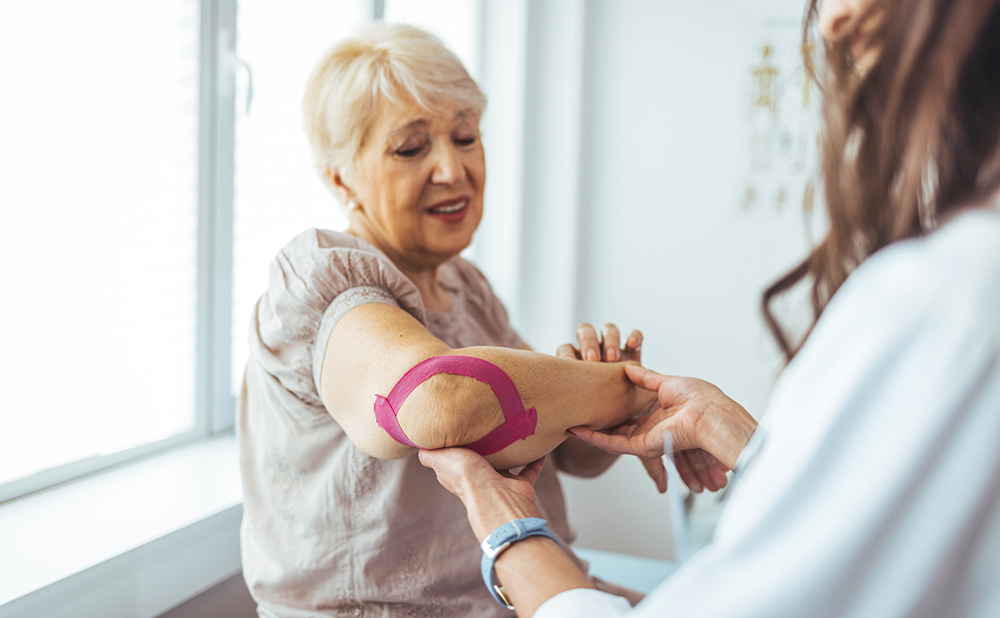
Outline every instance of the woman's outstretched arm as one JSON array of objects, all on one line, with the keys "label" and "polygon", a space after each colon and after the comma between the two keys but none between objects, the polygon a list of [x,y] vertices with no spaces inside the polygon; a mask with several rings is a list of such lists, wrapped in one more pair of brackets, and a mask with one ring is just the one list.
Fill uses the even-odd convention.
[{"label": "woman's outstretched arm", "polygon": [[[369,455],[389,460],[414,454],[415,449],[396,442],[375,422],[374,405],[376,395],[386,396],[399,379],[416,364],[434,356],[465,355],[489,361],[507,373],[517,387],[525,408],[536,407],[538,418],[535,433],[485,458],[498,469],[507,469],[529,463],[551,451],[568,437],[567,428],[582,425],[599,428],[611,427],[648,410],[656,404],[656,395],[632,385],[625,373],[625,363],[583,363],[527,351],[495,347],[451,348],[439,340],[405,310],[372,302],[352,309],[340,319],[328,339],[321,374],[321,395],[329,413],[343,427],[354,444]],[[427,379],[409,395],[398,411],[398,421],[404,433],[414,444],[430,449],[466,445],[481,438],[505,421],[499,403],[489,385],[468,377],[442,373]]]}]

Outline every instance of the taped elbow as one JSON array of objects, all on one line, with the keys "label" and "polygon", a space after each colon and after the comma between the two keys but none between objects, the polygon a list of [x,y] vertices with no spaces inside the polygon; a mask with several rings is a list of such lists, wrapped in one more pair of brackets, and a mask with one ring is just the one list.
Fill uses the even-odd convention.
[{"label": "taped elbow", "polygon": [[420,448],[431,449],[465,445],[476,441],[503,422],[504,416],[498,401],[488,385],[468,377],[441,373],[429,378],[414,390],[399,409],[397,418],[401,429],[412,444]]},{"label": "taped elbow", "polygon": [[430,449],[464,445],[482,455],[492,454],[515,442],[533,434],[537,423],[537,414],[534,408],[525,410],[515,384],[501,368],[485,360],[469,356],[448,355],[429,358],[417,364],[399,380],[387,397],[377,396],[374,409],[376,422],[392,439],[407,446]]}]

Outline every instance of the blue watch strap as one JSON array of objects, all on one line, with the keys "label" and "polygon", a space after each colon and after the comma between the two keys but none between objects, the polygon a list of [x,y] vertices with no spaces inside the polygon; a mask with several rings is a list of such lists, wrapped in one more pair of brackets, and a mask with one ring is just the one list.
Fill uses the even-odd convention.
[{"label": "blue watch strap", "polygon": [[559,540],[547,527],[547,521],[540,518],[526,518],[511,521],[497,528],[481,543],[483,554],[481,561],[481,572],[486,586],[496,601],[507,608],[513,610],[513,606],[505,596],[501,587],[496,579],[494,564],[498,556],[513,543],[534,536],[542,536],[552,539],[563,549],[563,544]]}]

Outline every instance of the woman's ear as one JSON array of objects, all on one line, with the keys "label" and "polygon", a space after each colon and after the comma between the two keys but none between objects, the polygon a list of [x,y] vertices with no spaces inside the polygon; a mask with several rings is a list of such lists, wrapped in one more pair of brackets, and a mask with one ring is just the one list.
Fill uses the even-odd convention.
[{"label": "woman's ear", "polygon": [[338,197],[344,206],[356,198],[356,194],[350,186],[347,181],[341,173],[339,169],[334,169],[327,167],[325,173],[333,186]]}]

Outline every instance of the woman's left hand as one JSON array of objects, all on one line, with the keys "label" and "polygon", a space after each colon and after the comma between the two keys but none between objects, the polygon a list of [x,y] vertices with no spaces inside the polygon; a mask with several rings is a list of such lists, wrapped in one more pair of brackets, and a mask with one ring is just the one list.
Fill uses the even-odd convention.
[{"label": "woman's left hand", "polygon": [[421,450],[418,457],[421,464],[434,470],[441,485],[450,492],[462,500],[468,512],[468,516],[477,540],[482,541],[500,526],[516,519],[541,516],[535,505],[534,485],[545,463],[544,457],[526,466],[517,474],[496,471],[482,456],[467,448],[448,448],[435,450]]},{"label": "woman's left hand", "polygon": [[[613,323],[604,324],[599,338],[594,327],[588,323],[582,323],[577,330],[578,348],[569,343],[559,346],[556,355],[563,358],[596,362],[620,362],[631,361],[641,364],[641,348],[643,336],[640,330],[632,330],[622,347],[619,328]],[[556,450],[558,467],[567,473],[591,477],[604,472],[616,460],[616,456],[611,457],[595,448],[588,448],[582,441],[569,444],[565,443]],[[665,493],[667,488],[667,472],[662,459],[658,457],[637,457],[656,486],[659,493]]]},{"label": "woman's left hand", "polygon": [[620,332],[615,324],[608,323],[603,326],[599,339],[595,328],[590,323],[582,323],[577,330],[578,348],[570,343],[562,344],[557,350],[556,355],[563,358],[592,361],[617,362],[631,361],[641,364],[641,347],[644,335],[638,330],[632,330],[623,346],[621,342]]}]

